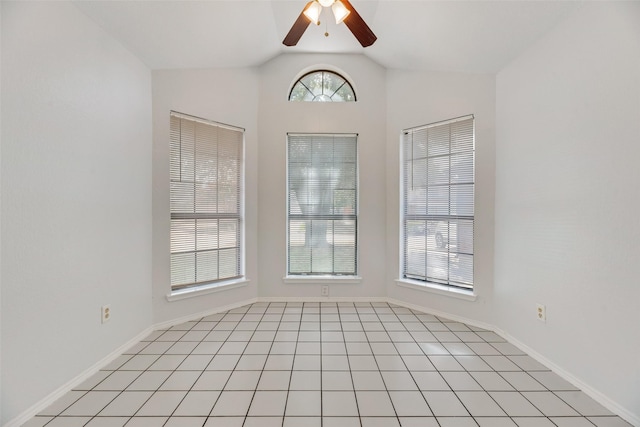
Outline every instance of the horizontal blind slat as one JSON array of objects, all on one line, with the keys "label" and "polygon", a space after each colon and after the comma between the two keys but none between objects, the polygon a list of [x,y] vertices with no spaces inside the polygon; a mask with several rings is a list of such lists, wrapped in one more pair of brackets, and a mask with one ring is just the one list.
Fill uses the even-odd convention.
[{"label": "horizontal blind slat", "polygon": [[345,134],[336,135],[324,134],[288,134],[288,159],[287,177],[288,193],[288,274],[300,274],[355,275],[357,271],[357,136]]},{"label": "horizontal blind slat", "polygon": [[241,275],[241,215],[243,130],[172,112],[170,123],[170,178],[171,244],[171,289],[179,289],[205,283],[237,277]]},{"label": "horizontal blind slat", "polygon": [[473,288],[473,237],[475,157],[474,124],[473,115],[403,131],[402,140],[402,166],[403,228],[402,261],[403,277],[471,289]]}]

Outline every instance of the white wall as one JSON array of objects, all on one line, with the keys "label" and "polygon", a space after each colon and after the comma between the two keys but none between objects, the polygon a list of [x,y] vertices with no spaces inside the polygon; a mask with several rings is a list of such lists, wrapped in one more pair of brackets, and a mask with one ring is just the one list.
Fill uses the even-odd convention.
[{"label": "white wall", "polygon": [[[387,272],[386,281],[388,297],[398,300],[484,323],[493,324],[492,312],[493,278],[495,155],[495,75],[388,70],[387,75],[387,140],[386,144],[387,240]],[[468,301],[399,286],[394,282],[399,278],[400,182],[400,138],[401,130],[448,119],[468,115],[473,114],[475,118],[475,141],[476,147],[474,253],[474,290],[477,295],[476,301]]]},{"label": "white wall", "polygon": [[[259,87],[257,73],[251,69],[162,70],[153,71],[153,302],[154,324],[212,310],[256,297],[258,281],[257,266],[258,261],[257,240],[258,203],[257,199],[258,159],[258,144],[257,127]],[[169,201],[169,119],[171,110],[223,123],[245,128],[245,228],[246,276],[250,281],[247,286],[172,302],[167,302],[166,295],[170,293],[170,249],[169,232],[170,224]]]},{"label": "white wall", "polygon": [[[2,421],[2,381],[3,383],[2,374],[2,316],[0,312],[0,424]],[[2,109],[2,97],[0,96],[0,190],[2,185],[2,171],[1,167],[2,161],[1,155],[2,139],[2,117],[1,113]],[[0,54],[0,94],[2,93],[2,58]],[[0,307],[2,307],[2,275],[0,274]],[[0,191],[0,225],[2,222],[2,206],[1,202],[2,196]],[[2,266],[1,243],[0,246],[0,272],[2,271]],[[0,53],[2,52],[2,31],[0,31]],[[2,8],[0,5],[0,25],[2,21]],[[2,239],[1,225],[0,228],[0,243]]]},{"label": "white wall", "polygon": [[[638,285],[640,250],[640,169],[637,162],[640,157],[640,2],[616,3],[607,2],[586,5],[542,39],[497,75],[496,288],[497,325],[589,387],[594,395],[600,393],[640,426],[640,289]],[[547,323],[536,321],[536,303],[547,304]]]},{"label": "white wall", "polygon": [[[259,134],[259,251],[260,297],[320,297],[320,285],[316,282],[301,284],[282,283],[286,272],[286,132],[357,133],[359,152],[359,229],[358,233],[359,271],[362,281],[356,284],[330,284],[330,297],[383,297],[385,293],[384,283],[385,271],[385,131],[385,110],[386,102],[384,69],[362,55],[336,55],[284,54],[261,66]],[[288,94],[293,84],[304,72],[324,68],[339,72],[352,82],[358,102],[350,103],[310,103],[288,102]]]},{"label": "white wall", "polygon": [[[21,413],[137,335],[151,324],[151,125],[151,79],[149,70],[69,3],[51,2],[2,2],[2,161],[1,165],[2,343],[2,424]],[[110,303],[113,316],[109,323],[101,325],[100,306]]]},{"label": "white wall", "polygon": [[[640,225],[633,213],[638,207],[640,121],[639,3],[590,5],[559,26],[497,76],[487,75],[385,70],[362,55],[282,55],[256,69],[172,70],[149,71],[69,3],[2,2],[1,128],[0,287],[2,310],[0,319],[2,392],[0,424],[16,416],[150,325],[230,305],[257,297],[319,297],[319,284],[283,284],[286,264],[286,132],[358,132],[360,153],[360,284],[331,285],[331,297],[389,297],[412,304],[499,327],[608,399],[628,415],[640,419],[639,314],[637,285]],[[169,215],[168,142],[170,109],[246,128],[246,260],[248,286],[174,302],[165,300],[169,289]],[[476,154],[475,303],[396,286],[399,270],[399,138],[401,129],[468,114],[476,115]],[[287,92],[299,74],[316,66],[332,68],[352,79],[359,102],[338,105],[288,103]],[[99,306],[110,302],[115,317],[106,325],[99,324]],[[535,320],[535,302],[547,304],[548,320],[545,325]]]}]

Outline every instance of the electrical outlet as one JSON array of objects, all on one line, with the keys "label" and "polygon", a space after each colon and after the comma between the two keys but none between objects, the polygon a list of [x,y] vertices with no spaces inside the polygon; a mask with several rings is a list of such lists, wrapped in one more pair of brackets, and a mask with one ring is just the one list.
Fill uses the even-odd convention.
[{"label": "electrical outlet", "polygon": [[325,285],[321,287],[321,296],[329,296],[329,286],[327,285]]},{"label": "electrical outlet", "polygon": [[111,314],[110,305],[105,305],[101,307],[101,321],[103,324],[109,321],[111,317]]},{"label": "electrical outlet", "polygon": [[541,304],[536,304],[537,319],[541,321],[542,322],[546,322],[546,306]]}]

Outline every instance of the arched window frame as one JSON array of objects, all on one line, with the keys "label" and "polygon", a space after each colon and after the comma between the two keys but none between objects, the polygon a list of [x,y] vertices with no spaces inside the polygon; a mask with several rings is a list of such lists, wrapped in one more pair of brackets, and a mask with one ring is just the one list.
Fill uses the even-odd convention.
[{"label": "arched window frame", "polygon": [[[357,98],[356,93],[350,81],[343,75],[336,71],[327,69],[315,69],[304,74],[293,84],[289,93],[288,100],[294,102],[356,102]],[[317,74],[321,75],[321,93],[315,93],[304,80],[308,77]],[[329,88],[331,94],[323,92],[326,90],[324,82],[327,75],[334,76],[342,80],[337,88]],[[307,97],[299,98],[295,98],[294,92],[301,86],[304,87],[307,93],[312,95],[313,99],[307,99]],[[345,99],[339,94],[343,89],[347,90],[346,95],[352,97],[352,99]],[[337,95],[338,97],[334,99]]]}]

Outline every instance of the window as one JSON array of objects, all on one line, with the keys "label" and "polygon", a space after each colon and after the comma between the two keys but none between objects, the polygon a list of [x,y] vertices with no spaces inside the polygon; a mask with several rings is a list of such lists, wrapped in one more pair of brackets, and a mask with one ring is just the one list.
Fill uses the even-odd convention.
[{"label": "window", "polygon": [[288,134],[288,275],[308,275],[355,276],[357,272],[357,204],[358,195],[357,172],[357,135],[301,134]]},{"label": "window", "polygon": [[460,118],[403,131],[403,170],[402,257],[402,278],[473,290],[474,181],[474,116]]},{"label": "window", "polygon": [[299,79],[293,87],[289,95],[289,101],[331,102],[349,102],[356,101],[355,93],[350,83],[343,77],[337,73],[325,70],[318,70],[306,74]]},{"label": "window", "polygon": [[171,286],[173,291],[208,283],[236,278],[242,275],[241,255],[242,209],[242,194],[243,130],[178,113],[172,112],[170,120],[170,202],[171,224],[170,228],[171,266]]}]

